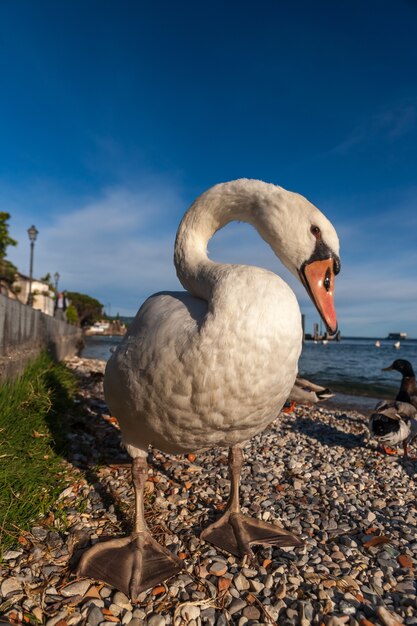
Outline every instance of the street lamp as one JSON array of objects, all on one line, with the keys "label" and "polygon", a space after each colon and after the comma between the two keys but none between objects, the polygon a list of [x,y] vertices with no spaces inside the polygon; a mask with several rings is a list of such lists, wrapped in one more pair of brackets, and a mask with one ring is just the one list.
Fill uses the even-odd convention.
[{"label": "street lamp", "polygon": [[58,282],[60,278],[60,274],[57,272],[55,272],[54,277],[55,285],[55,289],[57,295],[58,292]]},{"label": "street lamp", "polygon": [[33,262],[34,246],[38,233],[38,231],[33,224],[27,231],[29,236],[30,242],[30,264],[29,287],[29,291],[27,303],[28,305],[32,306],[33,302],[32,288],[33,270]]}]

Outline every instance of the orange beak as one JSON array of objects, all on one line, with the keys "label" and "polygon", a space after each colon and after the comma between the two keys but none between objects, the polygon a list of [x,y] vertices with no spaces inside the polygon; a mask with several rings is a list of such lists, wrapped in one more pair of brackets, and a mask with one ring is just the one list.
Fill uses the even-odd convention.
[{"label": "orange beak", "polygon": [[329,333],[334,334],[337,332],[337,319],[334,304],[334,258],[328,258],[328,259],[313,261],[304,265],[300,273],[301,278],[304,285],[319,313],[325,323]]}]

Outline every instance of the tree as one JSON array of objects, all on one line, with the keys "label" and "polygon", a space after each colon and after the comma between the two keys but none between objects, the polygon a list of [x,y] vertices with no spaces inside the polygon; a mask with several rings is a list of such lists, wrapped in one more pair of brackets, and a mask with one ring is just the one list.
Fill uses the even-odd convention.
[{"label": "tree", "polygon": [[78,317],[78,320],[81,326],[90,325],[97,321],[103,317],[103,305],[97,300],[87,295],[76,292],[66,292],[66,296],[75,309]]},{"label": "tree", "polygon": [[14,281],[17,269],[11,262],[6,259],[7,246],[17,246],[17,241],[10,237],[8,221],[10,218],[10,214],[6,212],[0,212],[0,282],[3,281],[10,287]]},{"label": "tree", "polygon": [[66,319],[69,324],[75,325],[79,325],[79,323],[77,311],[73,304],[69,304],[65,312],[66,316]]}]

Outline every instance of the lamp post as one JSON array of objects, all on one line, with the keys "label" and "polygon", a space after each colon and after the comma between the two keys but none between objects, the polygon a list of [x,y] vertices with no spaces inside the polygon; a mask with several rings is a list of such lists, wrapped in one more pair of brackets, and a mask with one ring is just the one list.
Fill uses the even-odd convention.
[{"label": "lamp post", "polygon": [[30,263],[29,286],[29,291],[27,303],[28,305],[32,306],[33,302],[32,288],[33,272],[33,264],[34,246],[38,233],[38,231],[33,224],[27,231],[29,236],[30,242]]},{"label": "lamp post", "polygon": [[57,272],[55,272],[54,277],[55,285],[55,289],[57,295],[58,292],[58,282],[60,278],[60,274]]}]

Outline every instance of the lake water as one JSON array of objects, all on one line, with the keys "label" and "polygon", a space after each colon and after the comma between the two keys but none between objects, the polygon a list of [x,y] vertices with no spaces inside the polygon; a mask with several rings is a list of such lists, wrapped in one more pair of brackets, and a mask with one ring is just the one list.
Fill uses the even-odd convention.
[{"label": "lake water", "polygon": [[[337,342],[331,342],[324,344],[309,341],[304,344],[299,366],[300,375],[317,383],[329,387],[337,396],[325,404],[332,405],[343,405],[366,409],[373,407],[378,399],[393,399],[398,391],[401,377],[398,372],[382,372],[382,368],[391,364],[396,359],[401,358],[409,360],[417,369],[417,340],[408,339],[401,342],[400,349],[394,349],[392,340],[382,340],[379,348],[375,347],[375,339],[347,338]],[[112,349],[121,341],[121,337],[92,336],[86,338],[86,343],[82,357],[108,360]]]}]

